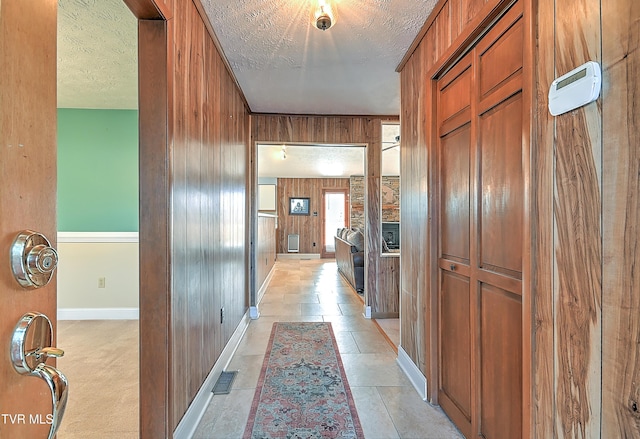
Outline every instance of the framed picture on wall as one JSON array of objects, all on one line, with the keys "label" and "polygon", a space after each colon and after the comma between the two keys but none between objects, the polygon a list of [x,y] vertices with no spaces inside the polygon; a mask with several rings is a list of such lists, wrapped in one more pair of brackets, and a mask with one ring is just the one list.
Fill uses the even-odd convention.
[{"label": "framed picture on wall", "polygon": [[290,207],[289,214],[292,215],[310,215],[310,198],[290,197],[289,199],[290,203]]}]

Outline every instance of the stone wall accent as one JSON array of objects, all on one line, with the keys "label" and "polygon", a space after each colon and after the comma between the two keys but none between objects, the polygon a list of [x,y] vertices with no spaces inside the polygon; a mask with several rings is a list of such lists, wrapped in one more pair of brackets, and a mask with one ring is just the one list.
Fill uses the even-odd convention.
[{"label": "stone wall accent", "polygon": [[[400,222],[400,180],[399,176],[382,176],[381,183],[382,222]],[[364,230],[365,219],[364,200],[364,176],[350,176],[350,196],[351,206],[350,221],[351,227],[356,227]]]},{"label": "stone wall accent", "polygon": [[353,228],[359,228],[364,231],[365,227],[365,203],[364,197],[365,193],[364,180],[364,176],[350,176],[350,226]]},{"label": "stone wall accent", "polygon": [[381,181],[381,192],[382,214],[382,222],[400,222],[400,180],[399,176],[382,176]]}]

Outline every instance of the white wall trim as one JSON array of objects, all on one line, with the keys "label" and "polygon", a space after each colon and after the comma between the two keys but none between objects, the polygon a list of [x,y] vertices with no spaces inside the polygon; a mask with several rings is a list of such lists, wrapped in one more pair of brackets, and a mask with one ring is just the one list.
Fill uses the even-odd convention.
[{"label": "white wall trim", "polygon": [[275,263],[271,268],[262,285],[259,289],[256,295],[257,297],[256,301],[256,305],[258,305],[261,301],[271,280],[273,277],[275,270]]},{"label": "white wall trim", "polygon": [[401,346],[398,346],[398,352],[397,363],[411,382],[418,393],[423,400],[427,402],[427,382],[425,377]]},{"label": "white wall trim", "polygon": [[57,319],[60,320],[139,320],[139,308],[58,308],[57,313]]},{"label": "white wall trim", "polygon": [[57,232],[57,242],[60,243],[139,243],[139,232]]},{"label": "white wall trim", "polygon": [[248,312],[245,314],[208,375],[174,432],[173,439],[191,439],[213,396],[212,390],[217,380],[221,374],[227,367],[239,345],[246,330],[250,322]]},{"label": "white wall trim", "polygon": [[317,253],[306,254],[300,253],[278,253],[277,255],[277,259],[320,259],[321,254]]}]

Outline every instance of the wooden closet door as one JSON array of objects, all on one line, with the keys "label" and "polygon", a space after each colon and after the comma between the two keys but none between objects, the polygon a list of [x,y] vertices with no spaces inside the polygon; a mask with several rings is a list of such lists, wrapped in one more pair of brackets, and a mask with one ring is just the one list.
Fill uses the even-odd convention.
[{"label": "wooden closet door", "polygon": [[471,210],[471,110],[472,72],[471,57],[467,56],[438,82],[439,160],[440,192],[440,266],[439,316],[439,403],[463,433],[469,438],[471,431],[472,407],[472,356],[473,324],[470,274]]},{"label": "wooden closet door", "polygon": [[[522,290],[523,214],[524,210],[522,65],[523,37],[522,3],[514,5],[459,63],[438,81],[438,109],[440,206],[439,309],[439,396],[441,405],[466,437],[517,438],[522,436]],[[461,86],[454,92],[456,83],[469,85]]]}]

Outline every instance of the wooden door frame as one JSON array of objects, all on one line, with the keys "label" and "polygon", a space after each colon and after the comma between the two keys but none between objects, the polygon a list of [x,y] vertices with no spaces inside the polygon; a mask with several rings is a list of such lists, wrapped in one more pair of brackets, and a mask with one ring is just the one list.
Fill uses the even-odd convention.
[{"label": "wooden door frame", "polygon": [[[535,368],[535,332],[534,321],[535,304],[532,294],[535,289],[538,248],[532,240],[540,234],[543,224],[532,216],[536,203],[550,195],[541,196],[531,182],[539,179],[535,168],[536,158],[532,147],[536,122],[533,117],[534,105],[533,98],[536,94],[536,79],[533,73],[533,52],[535,45],[535,0],[521,0],[523,4],[524,35],[523,60],[523,141],[522,146],[524,189],[523,231],[522,316],[522,439],[535,437],[533,375]],[[493,25],[509,10],[516,0],[498,0],[484,17],[479,17],[457,38],[456,43],[451,46],[428,71],[425,78],[426,86],[425,108],[429,159],[428,175],[429,199],[429,218],[439,218],[440,195],[434,190],[440,183],[438,167],[440,159],[436,146],[438,141],[436,96],[438,79],[454,66]],[[439,374],[438,365],[438,290],[439,286],[438,257],[440,229],[437,221],[430,221],[428,228],[428,266],[429,280],[427,284],[428,317],[425,321],[425,333],[430,335],[423,340],[428,358],[427,381],[429,385],[427,397],[434,405],[438,403]]]},{"label": "wooden door frame", "polygon": [[324,188],[322,190],[322,235],[321,258],[335,258],[335,252],[325,252],[326,230],[326,217],[325,213],[326,199],[326,193],[341,193],[345,195],[345,227],[350,227],[350,189]]},{"label": "wooden door frame", "polygon": [[172,99],[170,74],[173,66],[171,47],[171,3],[151,0],[123,0],[138,20],[139,152],[139,268],[140,275],[139,304],[139,368],[141,372],[139,379],[139,438],[173,437],[169,426],[172,418],[172,407],[170,403],[170,359],[171,355],[170,334],[171,267],[170,220],[171,207],[170,188],[170,149],[172,110]]}]

